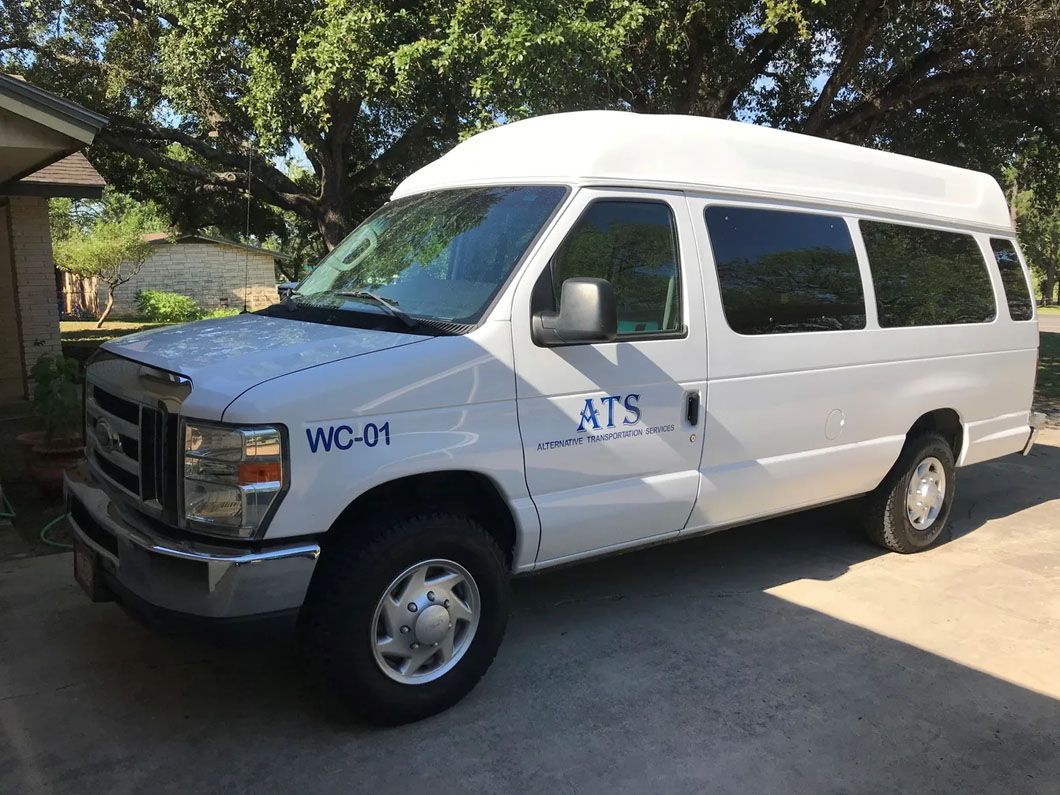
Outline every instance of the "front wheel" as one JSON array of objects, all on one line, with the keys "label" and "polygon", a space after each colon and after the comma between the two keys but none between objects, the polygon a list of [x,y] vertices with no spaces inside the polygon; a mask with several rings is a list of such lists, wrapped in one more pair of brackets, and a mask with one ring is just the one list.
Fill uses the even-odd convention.
[{"label": "front wheel", "polygon": [[326,545],[303,609],[303,633],[329,684],[356,713],[375,723],[396,724],[419,720],[454,705],[474,687],[494,659],[505,630],[508,611],[508,578],[503,556],[493,538],[475,520],[454,514],[426,514],[372,528],[359,528],[373,540],[365,542],[361,533],[349,533]]},{"label": "front wheel", "polygon": [[955,465],[953,452],[948,442],[938,433],[926,433],[908,441],[897,462],[880,485],[866,500],[864,521],[867,534],[871,540],[889,550],[906,554],[926,550],[939,539],[948,522],[955,490]]}]

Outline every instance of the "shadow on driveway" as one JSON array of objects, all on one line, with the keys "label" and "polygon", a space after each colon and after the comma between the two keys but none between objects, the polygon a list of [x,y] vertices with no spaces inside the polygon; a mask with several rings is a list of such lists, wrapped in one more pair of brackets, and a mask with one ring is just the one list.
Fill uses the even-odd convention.
[{"label": "shadow on driveway", "polygon": [[[0,575],[0,790],[268,790],[405,792],[425,786],[462,791],[813,791],[1055,792],[1060,778],[1060,701],[766,592],[805,579],[838,585],[871,577],[872,598],[883,601],[920,587],[914,579],[972,541],[998,560],[1025,552],[1019,524],[1050,510],[1044,503],[1060,498],[1060,447],[1039,447],[1030,459],[1011,458],[961,471],[953,542],[923,557],[888,556],[861,540],[850,506],[837,506],[515,581],[510,629],[493,669],[470,697],[450,711],[412,726],[381,730],[351,724],[323,691],[305,677],[303,663],[283,637],[231,649],[152,634],[111,606],[88,605],[70,581],[68,556],[7,565]],[[1057,617],[1048,615],[1048,593],[1024,607],[1040,625],[1041,643],[1060,646]],[[1040,553],[1060,562],[1060,533]],[[969,611],[992,594],[970,593]],[[1004,654],[1007,635],[998,633],[996,653]]]}]

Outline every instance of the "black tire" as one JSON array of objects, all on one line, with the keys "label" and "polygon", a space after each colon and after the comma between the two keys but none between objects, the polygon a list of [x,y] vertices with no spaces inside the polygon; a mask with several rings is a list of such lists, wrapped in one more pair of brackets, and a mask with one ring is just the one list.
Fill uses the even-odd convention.
[{"label": "black tire", "polygon": [[[302,636],[311,657],[323,675],[327,684],[355,714],[375,724],[394,725],[419,720],[449,708],[470,692],[486,672],[495,657],[506,627],[509,607],[509,579],[504,557],[495,540],[477,521],[453,513],[425,513],[393,521],[377,520],[327,541],[301,612]],[[434,681],[410,685],[390,679],[378,666],[369,641],[377,602],[396,577],[415,563],[437,558],[454,561],[472,574],[479,591],[481,609],[478,626],[467,650],[452,669]]]},{"label": "black tire", "polygon": [[[897,461],[878,488],[867,497],[864,507],[863,521],[865,530],[870,540],[888,550],[905,554],[926,550],[936,543],[947,526],[952,505],[956,481],[954,455],[949,443],[940,434],[928,432],[908,440]],[[946,481],[942,506],[935,520],[924,530],[917,529],[908,518],[906,507],[907,489],[917,466],[928,457],[933,457],[942,463]]]}]

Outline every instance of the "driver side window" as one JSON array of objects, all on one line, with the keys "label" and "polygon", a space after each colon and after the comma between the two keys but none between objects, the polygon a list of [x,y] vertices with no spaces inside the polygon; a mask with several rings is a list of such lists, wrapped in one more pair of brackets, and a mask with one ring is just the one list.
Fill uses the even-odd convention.
[{"label": "driver side window", "polygon": [[671,207],[663,202],[636,200],[608,200],[593,202],[579,219],[553,257],[545,277],[551,274],[553,307],[557,309],[563,281],[576,277],[606,278],[613,286],[617,307],[619,337],[644,336],[675,333],[682,328],[680,273],[678,263],[677,232]]}]

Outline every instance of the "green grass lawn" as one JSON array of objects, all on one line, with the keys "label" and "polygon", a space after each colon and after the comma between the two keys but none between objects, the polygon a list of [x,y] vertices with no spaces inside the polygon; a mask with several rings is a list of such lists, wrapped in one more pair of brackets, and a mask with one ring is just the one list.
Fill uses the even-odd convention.
[{"label": "green grass lawn", "polygon": [[1060,314],[1060,306],[1052,305],[1048,306],[1038,306],[1037,310],[1039,314]]},{"label": "green grass lawn", "polygon": [[1036,395],[1038,402],[1060,410],[1060,333],[1040,333],[1039,366]]},{"label": "green grass lawn", "polygon": [[85,362],[100,345],[107,341],[143,330],[160,327],[166,324],[137,321],[122,321],[117,320],[106,322],[101,329],[95,329],[96,321],[60,321],[60,336],[64,355]]},{"label": "green grass lawn", "polygon": [[106,341],[140,331],[158,327],[164,324],[141,321],[122,321],[117,320],[106,322],[102,328],[96,329],[96,321],[62,321],[59,326],[62,342],[95,342],[99,344]]}]

